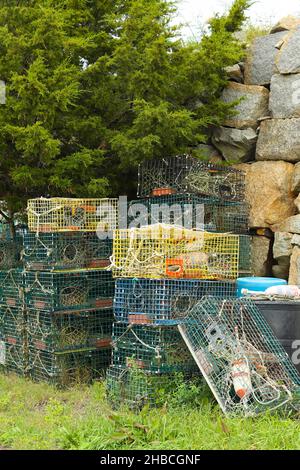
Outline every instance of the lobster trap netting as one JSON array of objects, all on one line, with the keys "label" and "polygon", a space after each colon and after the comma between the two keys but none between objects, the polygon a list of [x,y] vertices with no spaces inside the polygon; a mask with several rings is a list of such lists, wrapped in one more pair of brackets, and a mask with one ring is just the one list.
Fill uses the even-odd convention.
[{"label": "lobster trap netting", "polygon": [[300,378],[293,364],[254,303],[248,300],[221,300],[212,297],[208,297],[197,304],[187,317],[186,322],[178,326],[180,332],[204,377],[224,413],[228,414],[250,416],[282,407],[295,406],[299,407]]},{"label": "lobster trap netting", "polygon": [[195,229],[218,233],[226,233],[247,234],[249,230],[248,222],[249,216],[249,210],[248,205],[244,202],[221,201],[215,198],[209,197],[186,194],[158,196],[131,201],[128,207],[128,227],[150,225],[161,223],[172,224],[190,229]]},{"label": "lobster trap netting", "polygon": [[108,400],[114,408],[125,407],[135,411],[140,411],[144,406],[156,407],[160,407],[165,405],[168,399],[181,384],[191,379],[194,375],[184,375],[180,373],[166,374],[150,373],[137,368],[123,368],[112,366],[107,369],[106,382],[106,394]]},{"label": "lobster trap netting", "polygon": [[24,237],[23,260],[27,269],[32,270],[64,269],[89,268],[105,267],[109,265],[109,259],[112,253],[112,240],[108,239],[104,240],[99,239],[97,235],[93,233],[76,233],[72,232],[58,233],[31,233],[26,234]]},{"label": "lobster trap netting", "polygon": [[210,295],[223,298],[230,298],[236,296],[236,283],[232,281],[215,281],[175,279],[134,279],[117,279],[115,287],[114,308],[114,312],[116,320],[127,323],[136,324],[176,324],[182,321],[195,305],[204,296]]},{"label": "lobster trap netting", "polygon": [[110,232],[118,227],[118,199],[80,199],[58,198],[39,198],[29,200],[27,206],[29,231],[40,232],[80,231],[91,232]]},{"label": "lobster trap netting", "polygon": [[15,337],[11,337],[3,338],[0,334],[0,371],[4,373],[14,373],[23,376],[26,374],[27,362],[27,352],[25,346],[24,341],[20,339],[16,339]]},{"label": "lobster trap netting", "polygon": [[86,348],[110,349],[111,345],[113,314],[112,310],[87,310],[77,313],[68,312],[66,313],[52,313],[36,310],[28,310],[26,327],[29,345],[41,350],[45,350],[51,352],[57,352],[74,351]]},{"label": "lobster trap netting", "polygon": [[223,200],[240,201],[244,201],[245,197],[245,177],[244,173],[230,167],[220,166],[202,161],[189,155],[172,157],[159,159],[146,160],[140,164],[138,175],[138,197],[145,197],[187,193],[192,193],[212,197]]},{"label": "lobster trap netting", "polygon": [[22,307],[24,304],[24,278],[23,271],[17,268],[4,271],[0,271],[0,305],[5,305],[13,307]]},{"label": "lobster trap netting", "polygon": [[112,308],[113,304],[114,287],[114,283],[111,272],[103,270],[71,270],[69,271],[29,271],[25,272],[25,294],[26,304],[29,309],[36,309],[50,312],[72,310],[81,310],[89,308],[97,308],[99,309]]},{"label": "lobster trap netting", "polygon": [[214,234],[206,232],[190,230],[170,225],[160,224],[149,226],[115,231],[113,243],[112,270],[115,277],[173,278],[217,279],[234,279],[238,278],[239,258],[239,236],[230,234]]},{"label": "lobster trap netting", "polygon": [[103,378],[110,363],[111,357],[111,349],[97,349],[83,350],[74,352],[56,353],[29,347],[28,375],[35,381],[47,382],[58,387],[67,388],[83,384],[89,384],[96,380]]},{"label": "lobster trap netting", "polygon": [[19,341],[24,340],[25,331],[26,327],[26,313],[24,308],[20,307],[12,307],[5,305],[0,305],[0,333],[1,337],[7,341],[10,339],[15,339]]},{"label": "lobster trap netting", "polygon": [[197,368],[194,360],[181,337],[176,327],[170,327],[131,325],[120,323],[115,323],[113,327],[113,346],[112,365],[116,367],[138,369],[147,372],[160,374],[167,373],[189,373],[196,372]]},{"label": "lobster trap netting", "polygon": [[22,247],[20,237],[15,240],[9,240],[0,238],[0,270],[8,270],[13,268],[17,268],[21,263],[20,255]]}]

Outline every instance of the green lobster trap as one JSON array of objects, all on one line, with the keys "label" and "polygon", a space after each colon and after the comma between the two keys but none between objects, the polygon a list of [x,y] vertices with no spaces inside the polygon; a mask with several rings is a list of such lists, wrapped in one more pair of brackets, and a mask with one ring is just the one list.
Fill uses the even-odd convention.
[{"label": "green lobster trap", "polygon": [[136,226],[137,222],[141,225],[151,225],[159,223],[172,224],[184,227],[190,229],[204,230],[208,232],[246,234],[249,232],[249,206],[244,202],[222,201],[216,198],[203,196],[203,197],[191,194],[175,194],[173,195],[165,195],[147,198],[131,201],[128,206],[128,227]]},{"label": "green lobster trap", "polygon": [[29,347],[29,352],[28,356],[29,360],[28,371],[30,378],[39,382],[47,382],[58,387],[67,388],[78,385],[85,384],[89,384],[96,380],[103,378],[110,363],[111,357],[111,349],[88,349],[62,353],[54,353],[40,349]]},{"label": "green lobster trap", "polygon": [[122,407],[126,407],[135,411],[140,411],[144,406],[156,407],[160,407],[166,404],[167,397],[174,392],[183,381],[188,381],[193,377],[192,375],[172,374],[164,374],[150,373],[137,368],[122,368],[111,366],[107,369],[106,382],[106,391],[107,399],[114,408]]},{"label": "green lobster trap", "polygon": [[27,352],[26,345],[23,339],[12,336],[4,336],[0,335],[0,371],[4,373],[14,373],[21,376],[25,376],[27,369]]},{"label": "green lobster trap", "polygon": [[29,232],[24,237],[23,259],[28,270],[48,270],[88,268],[99,268],[109,266],[109,258],[112,253],[112,240],[108,239],[102,240],[94,233],[76,233],[72,232],[58,233],[35,233]]},{"label": "green lobster trap", "polygon": [[51,352],[62,352],[90,348],[107,349],[111,348],[112,336],[113,313],[112,310],[94,310],[90,309],[77,313],[68,312],[64,313],[50,313],[38,310],[28,310],[27,319],[27,327],[28,341],[29,345],[39,349]]},{"label": "green lobster trap", "polygon": [[12,307],[23,307],[24,303],[24,274],[22,269],[15,268],[17,269],[11,269],[7,271],[0,271],[0,305],[6,305]]},{"label": "green lobster trap", "polygon": [[104,270],[72,270],[68,271],[35,271],[27,271],[25,274],[25,295],[27,307],[31,309],[43,310],[49,312],[73,310],[82,310],[90,308],[101,309],[112,308],[114,291],[114,283],[111,272]]},{"label": "green lobster trap", "polygon": [[115,323],[113,327],[113,349],[112,364],[116,367],[138,369],[142,371],[158,374],[168,373],[189,373],[197,371],[197,367],[193,358],[184,343],[176,327],[172,326],[168,327],[131,325],[120,323]]},{"label": "green lobster trap", "polygon": [[5,305],[0,305],[0,335],[5,338],[13,338],[19,341],[23,341],[25,337],[26,323],[26,313],[24,308],[20,307],[12,307]]},{"label": "green lobster trap", "polygon": [[180,332],[205,379],[224,413],[231,415],[254,416],[266,411],[281,408],[299,409],[300,387],[300,376],[283,348],[264,319],[256,305],[249,300],[232,299],[224,300],[208,297],[197,304],[189,314],[184,323],[178,326]]},{"label": "green lobster trap", "polygon": [[245,199],[245,173],[227,166],[216,165],[202,161],[189,155],[182,155],[180,156],[170,157],[161,159],[155,158],[150,160],[146,160],[139,165],[138,180],[138,198],[146,197],[187,193],[194,194],[216,198],[221,200],[242,201]]}]

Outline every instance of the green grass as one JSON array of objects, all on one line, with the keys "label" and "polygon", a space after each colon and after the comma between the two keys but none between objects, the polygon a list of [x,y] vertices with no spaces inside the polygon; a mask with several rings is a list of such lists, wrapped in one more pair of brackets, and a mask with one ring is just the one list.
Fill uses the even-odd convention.
[{"label": "green grass", "polygon": [[0,376],[0,447],[16,449],[94,449],[98,450],[145,449],[179,449],[183,450],[196,449],[300,449],[300,422],[295,419],[284,419],[268,415],[255,419],[229,419],[223,416],[207,390],[181,387],[161,410],[144,409],[139,415],[126,410],[114,412],[106,402],[104,384],[97,383],[90,387],[82,387],[63,392],[44,384],[38,384],[13,376]]}]

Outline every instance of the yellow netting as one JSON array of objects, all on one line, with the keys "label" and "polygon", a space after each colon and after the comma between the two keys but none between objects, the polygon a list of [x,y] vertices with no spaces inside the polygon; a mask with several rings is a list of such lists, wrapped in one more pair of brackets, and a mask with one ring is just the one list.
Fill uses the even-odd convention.
[{"label": "yellow netting", "polygon": [[58,198],[40,198],[29,200],[27,206],[29,230],[36,232],[49,232],[72,231],[111,231],[117,228],[118,218],[118,199],[80,199]]},{"label": "yellow netting", "polygon": [[236,279],[238,275],[239,257],[239,236],[230,234],[217,234],[200,231],[194,231],[170,225],[156,224],[140,228],[134,228],[126,230],[116,230],[114,234],[112,264],[113,276],[120,277],[165,278],[225,279]]}]

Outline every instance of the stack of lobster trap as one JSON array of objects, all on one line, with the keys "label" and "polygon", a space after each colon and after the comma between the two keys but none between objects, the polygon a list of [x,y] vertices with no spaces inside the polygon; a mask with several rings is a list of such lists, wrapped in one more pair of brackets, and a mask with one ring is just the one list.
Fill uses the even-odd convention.
[{"label": "stack of lobster trap", "polygon": [[[2,302],[6,310],[14,308],[15,324],[13,337],[15,345],[21,344],[19,371],[38,381],[46,381],[61,386],[68,386],[77,383],[86,383],[102,375],[110,362],[113,313],[114,282],[109,268],[112,243],[109,233],[116,228],[118,199],[91,199],[41,198],[28,201],[28,221],[29,231],[24,234],[22,250],[22,268],[1,272],[2,280]],[[2,321],[7,328],[9,324],[7,312]],[[21,323],[15,312],[19,312],[22,317]],[[6,358],[6,370],[8,365]]]},{"label": "stack of lobster trap", "polygon": [[159,403],[162,391],[172,390],[179,377],[184,379],[198,373],[197,366],[178,330],[178,326],[201,299],[208,295],[217,298],[233,298],[236,294],[236,277],[251,275],[250,237],[248,233],[248,209],[244,199],[244,175],[239,171],[202,162],[189,156],[183,156],[143,163],[139,170],[138,200],[129,203],[129,229],[117,230],[114,235],[112,264],[113,274],[116,279],[114,310],[116,321],[113,327],[113,347],[112,364],[107,373],[108,396],[115,405],[122,403],[134,408],[139,408],[147,404],[154,406]]}]

